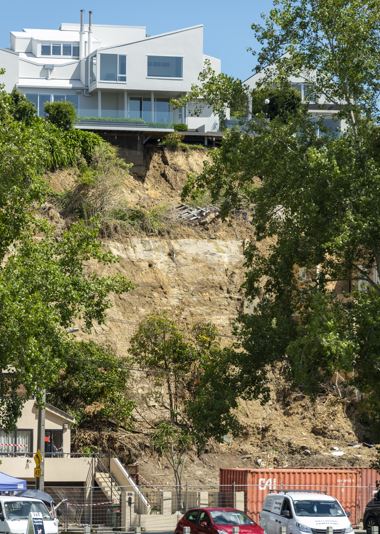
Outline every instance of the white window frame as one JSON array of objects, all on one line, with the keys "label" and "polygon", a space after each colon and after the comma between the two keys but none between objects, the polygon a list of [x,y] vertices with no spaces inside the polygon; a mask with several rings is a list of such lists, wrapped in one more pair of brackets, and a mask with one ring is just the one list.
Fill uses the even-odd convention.
[{"label": "white window frame", "polygon": [[[127,81],[127,54],[109,53],[104,53],[100,52],[97,56],[99,59],[99,71],[97,66],[97,74],[99,74],[99,82],[103,83],[118,84],[125,84]],[[117,65],[116,80],[103,80],[101,77],[101,56],[103,55],[112,55],[117,57]],[[119,60],[121,56],[125,57],[125,75],[124,74],[120,75],[119,70],[120,65]],[[125,76],[124,80],[119,80],[119,76]],[[91,82],[92,84],[94,83],[98,80],[95,80],[95,82]],[[97,58],[97,63],[98,63],[98,59]]]},{"label": "white window frame", "polygon": [[[51,41],[47,42],[41,42],[40,45],[40,56],[42,57],[65,58],[79,58],[79,42],[64,42],[54,41]],[[71,55],[63,54],[63,46],[68,44],[71,48]],[[53,50],[53,46],[57,46],[59,45],[61,49],[61,53],[58,55],[53,55],[52,50]],[[50,54],[43,54],[42,51],[42,46],[49,46],[50,48]],[[74,47],[78,47],[78,55],[74,55],[73,53]]]}]

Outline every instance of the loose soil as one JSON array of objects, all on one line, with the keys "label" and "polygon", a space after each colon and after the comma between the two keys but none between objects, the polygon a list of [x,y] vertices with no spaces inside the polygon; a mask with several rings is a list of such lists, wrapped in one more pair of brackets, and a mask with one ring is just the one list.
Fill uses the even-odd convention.
[{"label": "loose soil", "polygon": [[[189,172],[200,172],[208,155],[204,150],[176,151],[157,149],[150,154],[144,180],[126,172],[119,181],[108,193],[112,206],[125,205],[148,210],[161,205],[166,215],[158,232],[149,235],[141,229],[110,226],[103,243],[119,260],[113,269],[134,281],[135,289],[126,295],[113,298],[106,325],[95,327],[90,337],[97,341],[106,342],[122,357],[127,353],[130,339],[142,319],[153,312],[166,311],[188,325],[203,320],[213,321],[219,329],[226,343],[232,339],[232,327],[238,311],[248,308],[241,287],[244,280],[244,264],[243,249],[246,242],[253,237],[248,214],[240,214],[223,223],[218,217],[198,223],[181,220],[176,210],[181,201],[181,191]],[[349,397],[336,388],[313,400],[290,390],[279,374],[272,379],[270,401],[263,406],[257,401],[240,401],[238,416],[244,432],[238,439],[226,435],[223,444],[211,443],[206,452],[199,457],[191,453],[185,467],[184,478],[189,484],[216,485],[220,467],[287,467],[368,466],[375,455],[375,448],[366,442],[366,431],[354,417],[355,391]],[[172,484],[171,469],[166,461],[153,453],[149,446],[146,430],[148,420],[155,417],[155,405],[149,402],[149,382],[140,372],[134,378],[134,395],[138,403],[135,431],[77,431],[76,444],[78,449],[95,441],[115,450],[126,463],[137,462],[142,478],[147,484]],[[75,171],[55,172],[50,178],[52,189],[61,193],[74,187],[76,176]],[[51,205],[46,210],[52,221],[60,217]]]}]

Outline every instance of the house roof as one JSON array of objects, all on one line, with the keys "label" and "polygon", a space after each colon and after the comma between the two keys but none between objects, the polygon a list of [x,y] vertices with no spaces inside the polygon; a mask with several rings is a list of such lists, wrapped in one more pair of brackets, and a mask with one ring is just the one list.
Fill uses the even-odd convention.
[{"label": "house roof", "polygon": [[49,40],[61,42],[63,41],[66,42],[79,41],[79,31],[67,31],[47,29],[32,29],[26,28],[21,31],[12,31],[11,34],[19,38],[33,38],[38,40],[49,41]]},{"label": "house roof", "polygon": [[189,31],[192,31],[196,29],[204,28],[204,24],[199,24],[201,25],[197,25],[167,32],[160,34],[145,37],[136,41],[131,42],[121,43],[115,45],[111,45],[97,49],[96,52],[104,50],[117,48],[125,46],[128,46],[156,39],[161,38],[172,35]]},{"label": "house roof", "polygon": [[84,85],[78,80],[51,79],[31,78],[20,78],[17,83],[17,87],[31,88],[62,89],[83,89]]},{"label": "house roof", "polygon": [[70,423],[74,423],[75,421],[76,420],[72,417],[66,412],[48,403],[45,406],[45,410],[50,412],[64,420]]}]

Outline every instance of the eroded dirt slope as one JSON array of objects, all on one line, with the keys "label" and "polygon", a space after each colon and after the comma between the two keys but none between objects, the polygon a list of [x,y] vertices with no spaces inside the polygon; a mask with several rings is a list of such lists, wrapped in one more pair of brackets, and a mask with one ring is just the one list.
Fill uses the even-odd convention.
[{"label": "eroded dirt slope", "polygon": [[[130,278],[135,283],[135,289],[122,297],[114,298],[106,325],[95,328],[92,336],[98,341],[107,342],[122,356],[126,354],[129,341],[141,319],[152,312],[165,311],[189,324],[206,319],[216,324],[226,341],[231,340],[231,328],[237,313],[245,305],[241,285],[244,279],[244,266],[243,249],[245,241],[252,236],[247,217],[240,216],[224,224],[213,216],[196,222],[181,218],[178,214],[181,190],[189,172],[200,172],[207,155],[204,151],[177,151],[157,150],[150,155],[145,179],[136,179],[127,172],[111,191],[109,201],[116,205],[125,202],[131,207],[150,209],[160,206],[164,212],[159,231],[150,235],[138,228],[125,229],[115,228],[105,237],[104,244],[120,259],[114,269]],[[278,378],[273,378],[271,401],[262,407],[259,402],[241,401],[239,411],[239,418],[244,428],[243,436],[233,441],[228,435],[222,445],[212,444],[202,458],[190,457],[184,475],[192,483],[217,483],[219,467],[250,466],[254,467],[360,465],[368,466],[375,450],[363,443],[363,429],[350,416],[349,402],[333,393],[311,402],[299,393],[288,391],[287,384]],[[154,416],[154,405],[149,402],[145,377],[137,374],[135,378],[135,396],[140,405],[136,433],[119,432],[113,436],[113,445],[127,461],[138,461],[141,473],[147,481],[158,484],[171,482],[171,471],[165,462],[152,455],[144,434],[144,420]],[[51,180],[56,191],[72,186],[75,178],[69,173],[57,174]],[[85,443],[94,438],[91,433],[78,437],[78,443]]]}]

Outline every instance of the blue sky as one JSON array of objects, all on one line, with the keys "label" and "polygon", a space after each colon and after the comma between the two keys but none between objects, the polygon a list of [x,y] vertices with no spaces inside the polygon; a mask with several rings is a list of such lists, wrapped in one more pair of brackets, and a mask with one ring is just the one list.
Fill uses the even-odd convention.
[{"label": "blue sky", "polygon": [[79,22],[79,10],[82,8],[86,10],[92,9],[94,23],[124,24],[146,26],[148,34],[152,35],[199,24],[205,24],[205,53],[221,58],[223,71],[231,75],[244,79],[250,75],[255,61],[246,48],[255,46],[252,31],[250,27],[251,23],[259,21],[261,12],[267,12],[271,6],[271,0],[98,0],[7,0],[5,10],[2,5],[0,21],[0,47],[9,47],[9,31],[20,30],[25,27],[36,28],[57,28],[61,22]]}]

